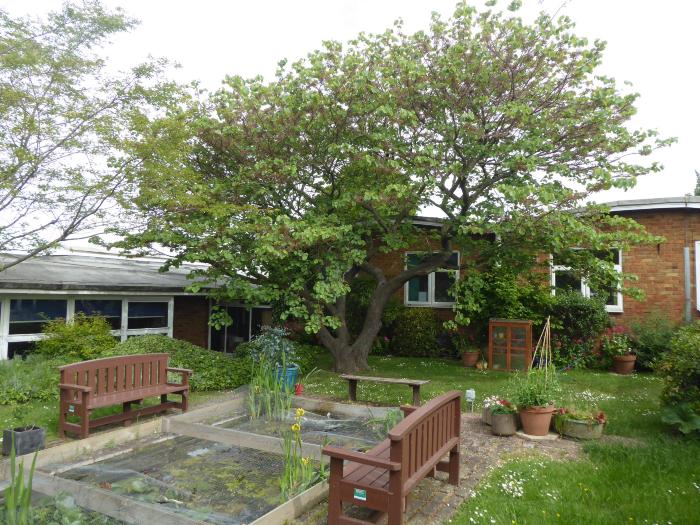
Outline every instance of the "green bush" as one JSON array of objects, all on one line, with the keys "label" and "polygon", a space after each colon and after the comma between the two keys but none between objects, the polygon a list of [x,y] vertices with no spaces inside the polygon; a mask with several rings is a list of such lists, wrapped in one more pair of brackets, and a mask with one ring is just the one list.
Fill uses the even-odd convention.
[{"label": "green bush", "polygon": [[390,343],[391,354],[398,356],[421,357],[434,357],[440,355],[442,351],[438,342],[438,337],[440,330],[440,323],[433,309],[427,308],[404,308],[397,318],[395,325],[394,336]]},{"label": "green bush", "polygon": [[47,323],[43,331],[47,338],[37,342],[35,346],[37,353],[49,358],[62,357],[70,358],[75,361],[94,359],[113,348],[117,343],[114,337],[110,334],[111,327],[104,318],[97,316],[86,316],[80,313],[74,317],[73,322],[67,323],[62,319],[53,320]]},{"label": "green bush", "polygon": [[597,359],[595,355],[596,344],[603,332],[611,323],[603,300],[598,298],[587,298],[575,291],[569,292],[559,291],[554,298],[550,312],[553,331],[553,345],[554,361],[557,366],[573,366],[578,368],[592,366]]},{"label": "green bush", "polygon": [[[294,363],[299,366],[301,375],[311,372],[315,368],[319,356],[328,350],[315,344],[311,344],[294,341],[290,341],[293,345]],[[255,352],[255,345],[254,341],[241,343],[236,346],[234,357],[249,358],[252,351]]]},{"label": "green bush", "polygon": [[662,401],[668,405],[675,405],[683,403],[691,403],[695,409],[700,409],[700,320],[695,323],[679,328],[671,340],[668,351],[658,363],[657,368],[664,380],[664,387],[662,393]]},{"label": "green bush", "polygon": [[218,352],[205,349],[183,340],[172,339],[164,335],[146,335],[131,338],[120,343],[100,357],[152,353],[170,353],[170,366],[191,369],[193,373],[190,379],[190,383],[192,391],[220,390],[236,388],[249,382],[251,367],[249,358],[234,358]]},{"label": "green bush", "polygon": [[637,366],[644,370],[651,370],[654,366],[655,362],[661,358],[668,349],[675,330],[675,327],[668,317],[662,311],[656,310],[640,321],[636,321],[631,325],[632,331],[631,337],[634,351],[637,356]]},{"label": "green bush", "polygon": [[58,398],[59,366],[66,364],[70,361],[62,358],[48,359],[39,355],[30,355],[23,359],[13,359],[0,363],[0,405],[16,405],[31,401],[50,401]]}]

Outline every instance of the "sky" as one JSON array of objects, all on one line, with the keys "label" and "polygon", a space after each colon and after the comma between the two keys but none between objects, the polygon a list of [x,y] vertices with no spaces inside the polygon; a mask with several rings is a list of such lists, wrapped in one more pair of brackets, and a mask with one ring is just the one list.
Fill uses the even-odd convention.
[{"label": "sky", "polygon": [[[180,81],[199,80],[207,89],[217,89],[226,74],[236,74],[248,77],[260,75],[271,79],[280,58],[298,59],[320,46],[323,40],[346,41],[361,32],[379,32],[391,26],[395,19],[403,18],[407,32],[427,28],[432,10],[448,17],[454,9],[456,0],[354,0],[254,0],[102,0],[107,7],[121,7],[142,23],[128,34],[118,36],[104,52],[112,69],[126,69],[149,56],[169,58],[182,66],[173,74]],[[636,187],[626,192],[615,190],[599,194],[595,200],[605,202],[612,200],[680,196],[694,192],[696,168],[700,171],[700,69],[697,58],[700,47],[697,26],[700,19],[700,2],[688,0],[525,0],[520,15],[529,19],[541,11],[568,15],[576,23],[578,36],[607,41],[608,45],[600,72],[621,81],[629,81],[640,96],[632,127],[656,128],[663,137],[677,137],[678,143],[654,154],[652,158],[665,165],[662,173],[641,177]],[[61,8],[61,0],[2,0],[2,7],[14,15],[39,15]],[[509,1],[501,0],[497,5],[505,7]],[[475,6],[484,7],[480,0]]]}]

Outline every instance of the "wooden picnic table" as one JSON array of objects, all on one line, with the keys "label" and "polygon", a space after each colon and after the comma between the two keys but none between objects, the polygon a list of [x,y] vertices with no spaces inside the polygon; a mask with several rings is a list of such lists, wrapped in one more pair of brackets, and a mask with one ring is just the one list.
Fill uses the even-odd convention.
[{"label": "wooden picnic table", "polygon": [[415,406],[420,406],[420,387],[430,382],[429,380],[420,380],[401,378],[390,378],[365,376],[345,374],[341,374],[341,378],[348,381],[349,389],[349,398],[352,402],[357,400],[357,383],[360,381],[366,381],[378,383],[397,384],[410,386],[412,388],[413,398],[412,404]]}]

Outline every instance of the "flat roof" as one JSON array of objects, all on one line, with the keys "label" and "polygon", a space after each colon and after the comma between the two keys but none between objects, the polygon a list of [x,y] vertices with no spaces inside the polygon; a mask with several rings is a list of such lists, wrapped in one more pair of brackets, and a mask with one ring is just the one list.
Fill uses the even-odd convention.
[{"label": "flat roof", "polygon": [[669,209],[700,209],[700,196],[689,196],[642,199],[622,200],[605,203],[604,204],[609,207],[612,212],[637,211],[644,210]]},{"label": "flat roof", "polygon": [[[102,293],[112,292],[119,293],[129,292],[183,294],[186,287],[196,281],[186,278],[195,265],[172,269],[166,272],[158,271],[165,261],[142,260],[119,257],[107,257],[76,255],[45,255],[29,259],[0,273],[0,290],[11,291],[94,291]],[[1,260],[12,260],[13,255],[0,255]]]}]

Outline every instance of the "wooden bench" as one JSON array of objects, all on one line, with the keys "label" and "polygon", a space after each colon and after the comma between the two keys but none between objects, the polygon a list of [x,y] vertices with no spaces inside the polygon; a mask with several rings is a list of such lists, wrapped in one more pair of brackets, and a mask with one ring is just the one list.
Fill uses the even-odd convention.
[{"label": "wooden bench", "polygon": [[[58,431],[60,437],[64,437],[66,432],[76,433],[81,439],[87,437],[91,428],[122,421],[127,425],[137,416],[158,413],[173,408],[180,408],[183,412],[187,411],[191,370],[168,367],[169,354],[165,353],[122,356],[79,362],[60,367],[60,407]],[[91,420],[90,415],[93,409],[122,404],[122,413]],[[141,403],[146,397],[161,396],[161,404],[132,410],[131,403]],[[181,377],[181,383],[168,383],[168,372],[178,373]],[[68,415],[77,415],[80,419],[80,424],[67,422]],[[167,394],[176,394],[181,396],[181,401],[168,401]]]},{"label": "wooden bench", "polygon": [[352,402],[357,400],[357,383],[360,381],[367,381],[379,383],[397,384],[410,386],[412,388],[413,398],[412,404],[415,406],[420,406],[420,387],[430,382],[429,380],[419,380],[407,379],[389,378],[341,374],[340,377],[348,381],[349,389],[349,398]]},{"label": "wooden bench", "polygon": [[[388,513],[388,525],[402,525],[408,493],[425,477],[434,475],[436,470],[448,472],[450,484],[459,485],[459,445],[460,441],[461,393],[453,390],[430,401],[421,407],[401,407],[406,417],[389,432],[389,438],[365,453],[329,446],[323,448],[322,453],[330,457],[328,525],[358,525],[372,523],[343,515],[343,503],[350,503]],[[449,454],[449,460],[442,459]]]}]

